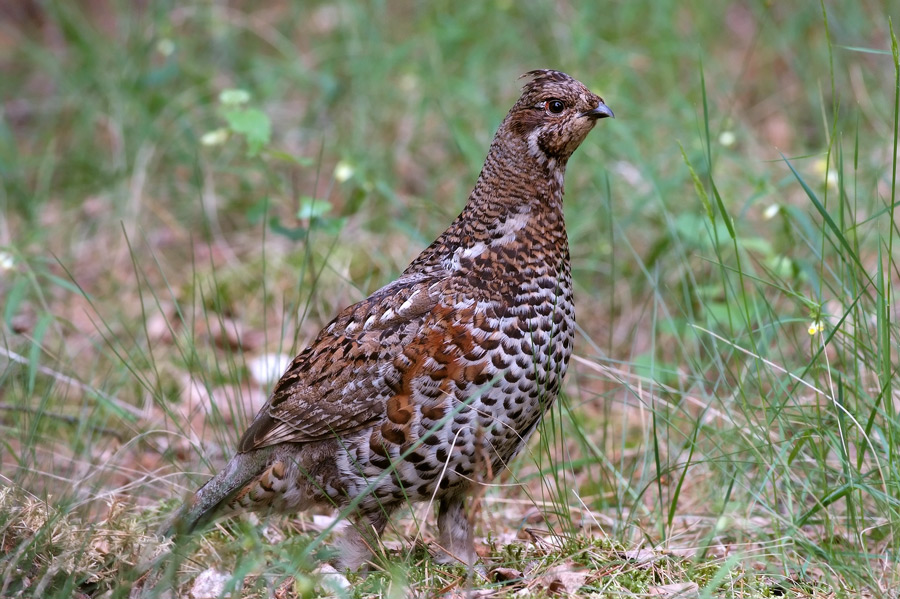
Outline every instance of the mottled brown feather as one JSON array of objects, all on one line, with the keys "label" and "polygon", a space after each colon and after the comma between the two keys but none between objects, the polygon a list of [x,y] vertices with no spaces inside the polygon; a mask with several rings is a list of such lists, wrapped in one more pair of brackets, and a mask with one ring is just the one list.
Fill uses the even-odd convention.
[{"label": "mottled brown feather", "polygon": [[[385,342],[385,332],[406,337],[417,337],[426,318],[438,304],[443,283],[435,277],[406,276],[384,287],[365,300],[344,309],[293,362],[277,384],[269,400],[242,437],[238,445],[239,451],[244,452],[285,442],[296,443],[319,441],[362,429],[382,416],[386,404],[373,399],[384,395],[384,389],[376,389],[374,380],[385,363],[392,362],[395,356],[391,349],[399,347]],[[356,384],[355,390],[347,395],[344,390],[351,380]],[[370,325],[362,328],[372,318]],[[401,323],[406,325],[399,331]]]}]

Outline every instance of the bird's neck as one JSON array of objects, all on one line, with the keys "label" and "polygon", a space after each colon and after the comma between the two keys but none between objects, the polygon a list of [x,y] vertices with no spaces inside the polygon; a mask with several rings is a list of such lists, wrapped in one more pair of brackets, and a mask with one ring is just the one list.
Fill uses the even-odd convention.
[{"label": "bird's neck", "polygon": [[479,177],[467,203],[466,209],[482,205],[520,212],[524,209],[538,212],[550,209],[561,214],[566,161],[547,158],[539,149],[530,147],[526,140],[498,134],[492,144]]},{"label": "bird's neck", "polygon": [[407,268],[406,272],[439,269],[449,252],[482,244],[491,245],[513,243],[519,241],[530,243],[530,237],[540,236],[548,245],[557,247],[560,255],[567,255],[567,244],[563,215],[563,203],[565,161],[548,160],[529,151],[527,143],[516,143],[499,135],[494,141],[478,179],[463,210],[446,231]]}]

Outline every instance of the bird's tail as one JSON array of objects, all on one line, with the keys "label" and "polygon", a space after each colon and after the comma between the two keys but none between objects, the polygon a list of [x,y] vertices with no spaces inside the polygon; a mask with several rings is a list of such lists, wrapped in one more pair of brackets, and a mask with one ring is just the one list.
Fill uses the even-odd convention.
[{"label": "bird's tail", "polygon": [[274,447],[267,447],[235,455],[224,468],[208,481],[187,500],[184,505],[166,525],[164,534],[168,536],[188,534],[213,520],[230,501],[247,485],[266,470],[273,453]]}]

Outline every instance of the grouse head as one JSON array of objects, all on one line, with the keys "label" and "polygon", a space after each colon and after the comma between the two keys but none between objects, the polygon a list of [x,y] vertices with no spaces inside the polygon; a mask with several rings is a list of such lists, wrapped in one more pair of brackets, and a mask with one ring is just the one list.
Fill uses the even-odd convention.
[{"label": "grouse head", "polygon": [[562,166],[582,142],[600,118],[614,117],[612,110],[604,103],[603,99],[586,88],[582,83],[559,71],[551,70],[533,70],[522,76],[533,78],[524,86],[522,95],[507,115],[504,126],[516,141],[523,145],[527,153],[543,165]]}]

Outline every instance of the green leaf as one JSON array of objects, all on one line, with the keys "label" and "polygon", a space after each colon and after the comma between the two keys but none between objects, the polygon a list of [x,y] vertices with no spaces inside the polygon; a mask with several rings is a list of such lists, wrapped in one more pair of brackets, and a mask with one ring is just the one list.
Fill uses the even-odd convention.
[{"label": "green leaf", "polygon": [[33,330],[31,343],[28,354],[28,374],[27,389],[30,396],[34,391],[37,374],[40,368],[40,360],[42,352],[42,343],[45,335],[52,321],[52,317],[48,314],[42,314]]},{"label": "green leaf", "polygon": [[866,267],[862,264],[840,228],[837,225],[813,191],[806,182],[796,170],[791,162],[781,153],[782,159],[787,165],[813,204],[837,239],[838,243],[846,250],[846,254],[850,257],[863,274],[867,272]]},{"label": "green leaf", "polygon": [[271,137],[271,122],[268,116],[258,109],[247,109],[245,110],[228,110],[223,115],[227,122],[229,127],[234,133],[243,135],[248,143],[248,155],[255,156],[269,143]]},{"label": "green leaf", "polygon": [[696,192],[702,203],[709,219],[711,222],[715,223],[715,219],[713,210],[707,194],[698,174],[697,174],[688,157],[684,148],[680,142],[678,142],[681,152],[683,160],[688,169],[695,187]]},{"label": "green leaf", "polygon": [[315,220],[316,225],[315,229],[329,235],[338,235],[347,223],[347,218],[321,218]]},{"label": "green leaf", "polygon": [[312,158],[304,156],[296,156],[280,150],[267,150],[267,156],[303,167],[312,166],[315,162]]},{"label": "green leaf", "polygon": [[25,278],[18,278],[9,290],[7,297],[3,318],[8,327],[12,330],[12,319],[17,314],[26,294],[28,282]]},{"label": "green leaf", "polygon": [[283,236],[293,241],[298,241],[307,237],[308,233],[308,229],[305,227],[290,227],[283,225],[278,217],[272,217],[269,222],[269,225],[273,233]]},{"label": "green leaf", "polygon": [[303,220],[311,220],[323,217],[331,210],[332,206],[327,200],[314,198],[309,196],[303,196],[300,200],[300,204],[296,218]]}]

